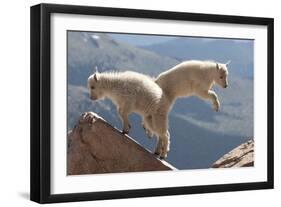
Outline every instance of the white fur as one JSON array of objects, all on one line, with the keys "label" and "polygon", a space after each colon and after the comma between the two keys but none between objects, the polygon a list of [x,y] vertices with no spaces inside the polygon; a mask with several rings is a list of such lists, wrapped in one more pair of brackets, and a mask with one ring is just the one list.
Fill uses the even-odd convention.
[{"label": "white fur", "polygon": [[193,60],[189,61],[185,61],[162,73],[157,77],[155,81],[162,89],[166,96],[169,100],[172,105],[178,97],[197,96],[203,99],[206,99],[212,101],[215,110],[218,111],[220,107],[220,103],[217,94],[211,89],[215,83],[221,86],[222,88],[226,88],[228,84],[227,78],[228,74],[227,64],[217,63],[210,61],[198,61]]},{"label": "white fur", "polygon": [[128,119],[128,115],[133,112],[135,112],[142,116],[143,120],[143,125],[149,135],[151,136],[155,133],[158,138],[158,142],[155,153],[160,155],[162,158],[166,157],[169,150],[168,114],[170,104],[167,100],[160,87],[149,77],[135,72],[127,71],[125,72],[111,72],[99,73],[97,72],[88,78],[88,86],[91,99],[96,100],[102,98],[109,98],[117,107],[120,117],[123,122],[123,132],[128,133],[131,126]]}]

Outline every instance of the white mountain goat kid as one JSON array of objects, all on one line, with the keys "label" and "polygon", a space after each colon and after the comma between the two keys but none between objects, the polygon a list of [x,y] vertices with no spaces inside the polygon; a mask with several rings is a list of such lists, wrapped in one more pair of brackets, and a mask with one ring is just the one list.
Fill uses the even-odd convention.
[{"label": "white mountain goat kid", "polygon": [[168,116],[170,103],[167,100],[163,93],[161,88],[149,77],[135,72],[128,71],[124,72],[113,72],[95,73],[88,78],[88,86],[91,100],[95,100],[103,98],[109,98],[116,106],[123,124],[123,133],[128,133],[131,126],[128,119],[129,114],[133,112],[137,113],[142,116],[143,121],[143,125],[149,135],[157,134],[158,142],[155,152],[155,154],[160,155],[160,158],[165,158],[169,149],[169,140],[170,138],[168,130]]},{"label": "white mountain goat kid", "polygon": [[213,85],[217,84],[224,88],[228,87],[228,69],[227,67],[230,62],[229,60],[226,64],[209,61],[198,61],[192,60],[190,61],[185,61],[162,73],[156,78],[155,82],[160,86],[172,105],[178,97],[197,96],[202,99],[211,100],[215,111],[218,111],[220,107],[220,103],[217,95],[212,89]]}]

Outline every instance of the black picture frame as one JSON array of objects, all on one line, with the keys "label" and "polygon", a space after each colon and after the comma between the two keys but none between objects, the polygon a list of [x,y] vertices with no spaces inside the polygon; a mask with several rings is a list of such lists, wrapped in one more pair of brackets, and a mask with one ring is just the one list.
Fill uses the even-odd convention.
[{"label": "black picture frame", "polygon": [[[271,189],[274,185],[274,154],[273,150],[274,104],[273,100],[274,92],[273,50],[274,38],[274,19],[268,18],[205,14],[186,13],[162,11],[143,10],[97,7],[67,5],[45,4],[40,4],[31,7],[31,34],[30,38],[31,56],[30,58],[31,66],[31,148],[30,157],[31,161],[30,188],[30,199],[35,202],[46,203],[80,201],[111,199],[140,197],[203,193],[231,191],[251,190],[260,189]],[[67,194],[51,194],[50,177],[51,164],[50,159],[50,153],[51,145],[50,141],[51,109],[50,111],[52,95],[50,90],[51,86],[50,53],[50,34],[51,30],[50,15],[53,13],[61,13],[91,15],[122,17],[145,18],[202,22],[211,22],[256,25],[262,25],[267,26],[267,41],[268,45],[267,50],[267,67],[268,79],[267,90],[268,94],[267,101],[268,107],[267,128],[268,126],[267,139],[267,181],[263,182],[256,182],[232,184],[227,184],[196,186],[161,188],[114,191],[98,192],[91,192]]]}]

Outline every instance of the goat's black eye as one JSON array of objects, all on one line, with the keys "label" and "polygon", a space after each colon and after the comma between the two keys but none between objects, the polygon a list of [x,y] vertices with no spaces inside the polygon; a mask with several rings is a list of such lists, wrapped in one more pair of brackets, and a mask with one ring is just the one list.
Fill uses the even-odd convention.
[{"label": "goat's black eye", "polygon": [[92,91],[95,87],[93,86],[91,86]]},{"label": "goat's black eye", "polygon": [[223,76],[220,76],[220,79],[223,79]]}]

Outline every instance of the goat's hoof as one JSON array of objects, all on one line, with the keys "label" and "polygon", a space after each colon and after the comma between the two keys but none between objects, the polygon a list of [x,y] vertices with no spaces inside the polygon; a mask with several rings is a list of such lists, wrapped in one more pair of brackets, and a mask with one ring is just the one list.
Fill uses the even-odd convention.
[{"label": "goat's hoof", "polygon": [[216,104],[215,102],[213,106],[215,111],[218,112],[220,108],[220,102],[217,102]]},{"label": "goat's hoof", "polygon": [[214,106],[214,111],[217,112],[219,111],[219,107],[218,106]]},{"label": "goat's hoof", "polygon": [[158,152],[154,152],[155,155],[158,156],[161,154]]},{"label": "goat's hoof", "polygon": [[122,132],[122,134],[129,134],[129,129],[123,129]]},{"label": "goat's hoof", "polygon": [[158,157],[162,160],[166,159],[167,158],[167,154],[162,155],[164,154],[160,154],[160,157]]},{"label": "goat's hoof", "polygon": [[129,134],[129,131],[128,130],[124,130],[123,129],[122,134]]},{"label": "goat's hoof", "polygon": [[130,129],[131,129],[131,125],[129,123],[128,126],[123,129],[122,132],[124,134],[128,134]]}]

